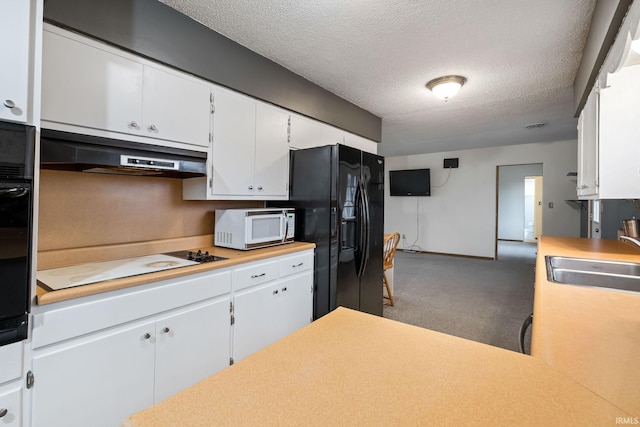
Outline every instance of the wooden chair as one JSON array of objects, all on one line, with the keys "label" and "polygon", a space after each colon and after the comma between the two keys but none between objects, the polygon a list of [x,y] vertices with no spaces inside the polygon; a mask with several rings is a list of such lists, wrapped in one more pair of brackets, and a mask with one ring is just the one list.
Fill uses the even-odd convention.
[{"label": "wooden chair", "polygon": [[393,296],[390,287],[388,279],[385,271],[393,267],[393,262],[397,246],[398,246],[400,238],[400,234],[397,232],[385,235],[383,246],[383,279],[387,292],[391,306],[394,306]]}]

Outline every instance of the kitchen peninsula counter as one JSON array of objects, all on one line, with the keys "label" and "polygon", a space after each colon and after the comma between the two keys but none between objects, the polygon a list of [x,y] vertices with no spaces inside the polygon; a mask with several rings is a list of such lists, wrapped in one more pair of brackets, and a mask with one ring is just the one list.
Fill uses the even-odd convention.
[{"label": "kitchen peninsula counter", "polygon": [[107,247],[99,247],[53,251],[38,254],[38,270],[73,265],[80,265],[87,262],[96,262],[119,259],[180,250],[196,250],[208,251],[212,255],[223,257],[227,259],[122,278],[110,280],[53,291],[49,291],[39,286],[37,288],[37,304],[42,305],[101,293],[198,273],[214,270],[315,248],[315,244],[311,243],[295,242],[265,248],[243,251],[212,246],[213,236],[205,235],[191,238],[171,239],[166,241],[150,242],[139,244],[112,245]]},{"label": "kitchen peninsula counter", "polygon": [[163,426],[258,425],[576,425],[615,425],[617,417],[631,417],[627,413],[536,358],[487,345],[343,308],[339,308],[315,322],[230,367],[155,405],[128,418],[123,425],[128,427]]},{"label": "kitchen peninsula counter", "polygon": [[536,272],[531,354],[560,372],[572,378],[606,399],[636,416],[640,416],[640,371],[638,364],[640,353],[640,293],[555,283],[548,280],[545,256],[558,256],[640,263],[640,249],[629,243],[607,239],[564,238],[560,237],[542,236],[538,244]]}]

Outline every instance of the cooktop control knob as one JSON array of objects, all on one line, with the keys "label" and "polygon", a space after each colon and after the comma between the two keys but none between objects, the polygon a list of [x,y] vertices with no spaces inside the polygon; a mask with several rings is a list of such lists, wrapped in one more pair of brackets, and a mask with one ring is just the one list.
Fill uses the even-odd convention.
[{"label": "cooktop control knob", "polygon": [[189,250],[187,257],[188,260],[193,260],[194,258],[194,253],[190,251]]}]

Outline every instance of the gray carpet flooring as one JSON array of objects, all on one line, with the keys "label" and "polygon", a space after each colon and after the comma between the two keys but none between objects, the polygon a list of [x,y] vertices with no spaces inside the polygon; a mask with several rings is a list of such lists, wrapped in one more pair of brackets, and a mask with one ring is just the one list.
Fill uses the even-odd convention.
[{"label": "gray carpet flooring", "polygon": [[[384,305],[384,317],[518,352],[520,326],[533,309],[535,243],[499,242],[498,261],[474,259],[443,255],[397,252],[394,263],[394,307]],[[530,330],[526,338],[529,342]],[[524,347],[528,352],[528,344]]]}]

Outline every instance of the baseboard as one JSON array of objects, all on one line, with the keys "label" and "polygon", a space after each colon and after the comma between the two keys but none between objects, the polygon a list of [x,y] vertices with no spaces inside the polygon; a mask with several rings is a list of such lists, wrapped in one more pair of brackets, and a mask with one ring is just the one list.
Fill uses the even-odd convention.
[{"label": "baseboard", "polygon": [[462,254],[444,253],[438,252],[422,251],[398,248],[397,251],[405,252],[410,253],[414,253],[429,254],[436,255],[451,256],[456,257],[473,259],[488,260],[494,260],[494,257],[487,257],[467,255]]}]

